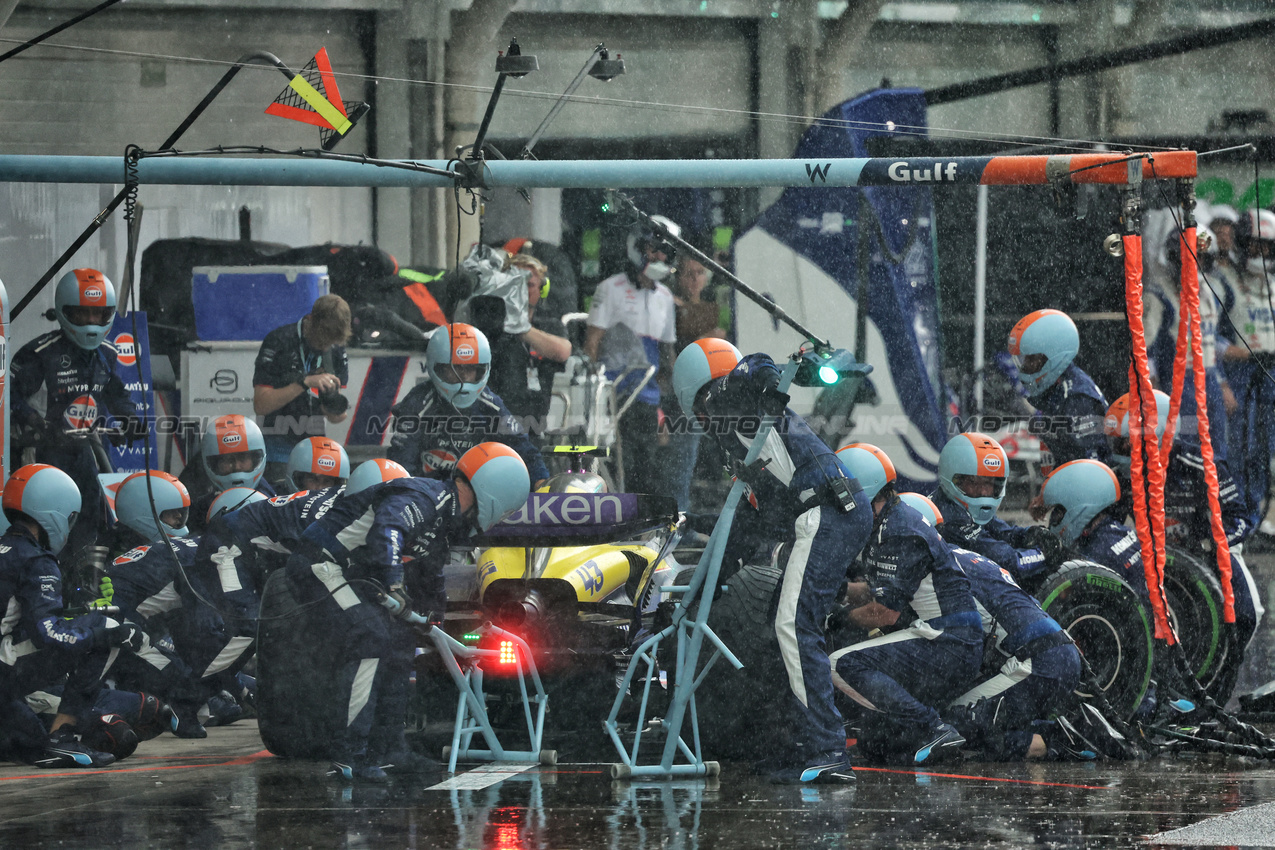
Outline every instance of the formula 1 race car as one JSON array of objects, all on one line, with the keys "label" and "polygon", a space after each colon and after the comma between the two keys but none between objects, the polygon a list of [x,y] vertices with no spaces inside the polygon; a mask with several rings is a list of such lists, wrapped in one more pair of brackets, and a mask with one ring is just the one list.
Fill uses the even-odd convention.
[{"label": "formula 1 race car", "polygon": [[[680,568],[670,553],[678,540],[678,512],[670,497],[608,493],[598,475],[575,470],[554,476],[521,510],[485,534],[473,567],[475,577],[458,600],[452,595],[458,583],[449,581],[449,608],[443,629],[461,643],[496,649],[493,638],[481,638],[476,629],[488,621],[526,640],[550,696],[550,729],[595,728],[615,699],[617,675],[625,670],[631,650],[650,630],[666,586]],[[417,658],[418,710],[426,722],[452,718],[456,696],[439,658],[428,648]],[[515,714],[523,709],[516,681],[516,661],[511,650],[504,664],[484,664],[493,722],[500,723],[502,705]]]}]

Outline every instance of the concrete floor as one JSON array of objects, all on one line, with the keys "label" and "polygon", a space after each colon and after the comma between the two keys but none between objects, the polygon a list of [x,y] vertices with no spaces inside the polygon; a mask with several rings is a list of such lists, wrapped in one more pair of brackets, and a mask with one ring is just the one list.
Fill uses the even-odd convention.
[{"label": "concrete floor", "polygon": [[[1188,826],[1198,833],[1163,837],[1177,846],[1275,846],[1271,806],[1257,806],[1275,799],[1275,766],[1215,757],[1164,758],[1152,762],[1013,766],[966,763],[932,772],[862,768],[855,787],[798,788],[766,785],[742,766],[725,764],[721,778],[670,782],[612,782],[605,764],[470,770],[440,789],[443,775],[382,787],[345,787],[324,777],[323,764],[279,760],[262,751],[254,723],[211,730],[206,741],[185,741],[165,736],[148,743],[117,769],[54,774],[17,766],[0,766],[0,847],[169,848],[307,847],[324,848],[388,847],[511,850],[542,848],[965,847],[1127,847],[1144,844],[1145,837]],[[1238,810],[1239,814],[1216,822],[1209,818]]]}]

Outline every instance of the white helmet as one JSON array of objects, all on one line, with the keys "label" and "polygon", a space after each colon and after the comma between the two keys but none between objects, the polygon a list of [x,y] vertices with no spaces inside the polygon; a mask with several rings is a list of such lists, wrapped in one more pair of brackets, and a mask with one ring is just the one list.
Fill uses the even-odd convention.
[{"label": "white helmet", "polygon": [[[630,232],[627,239],[627,256],[636,271],[657,283],[666,280],[675,269],[676,246],[657,228],[650,223],[644,221],[635,226]],[[652,222],[657,222],[665,228],[674,236],[681,237],[681,227],[666,216],[655,215],[650,217]],[[665,255],[665,260],[648,260],[645,252],[648,247]]]},{"label": "white helmet", "polygon": [[1249,209],[1239,220],[1236,226],[1236,243],[1248,272],[1259,275],[1275,274],[1275,212],[1265,209]]}]

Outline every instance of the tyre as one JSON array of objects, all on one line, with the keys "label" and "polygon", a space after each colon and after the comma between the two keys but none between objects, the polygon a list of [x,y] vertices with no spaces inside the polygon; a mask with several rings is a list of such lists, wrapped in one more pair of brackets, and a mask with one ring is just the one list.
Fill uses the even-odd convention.
[{"label": "tyre", "polygon": [[1214,566],[1206,563],[1199,557],[1175,546],[1167,546],[1164,587],[1168,605],[1168,616],[1182,644],[1188,667],[1202,686],[1212,694],[1214,684],[1221,684],[1222,674],[1233,661],[1229,637],[1223,619],[1223,598],[1221,585]]},{"label": "tyre", "polygon": [[[751,759],[773,754],[776,748],[785,746],[784,696],[787,692],[787,678],[771,622],[771,607],[783,574],[782,569],[767,564],[743,566],[726,584],[726,591],[712,604],[709,625],[745,666],[738,671],[724,658],[718,658],[696,690],[696,706],[700,734],[706,757],[734,759]],[[705,663],[712,653],[706,652],[701,657]]]},{"label": "tyre", "polygon": [[257,704],[259,730],[264,745],[274,755],[291,758],[331,758],[331,745],[341,728],[340,707],[315,671],[331,664],[331,659],[319,658],[315,647],[320,645],[321,624],[312,623],[309,610],[299,607],[283,569],[277,570],[268,580],[263,590],[257,649],[258,679]]},{"label": "tyre", "polygon": [[[1150,614],[1134,589],[1112,570],[1088,561],[1068,561],[1046,579],[1036,593],[1043,609],[1070,634],[1088,663],[1102,692],[1116,714],[1126,719],[1138,708],[1149,686],[1154,661],[1153,624]],[[1078,693],[1081,697],[1089,696],[1087,683],[1083,681]]]}]

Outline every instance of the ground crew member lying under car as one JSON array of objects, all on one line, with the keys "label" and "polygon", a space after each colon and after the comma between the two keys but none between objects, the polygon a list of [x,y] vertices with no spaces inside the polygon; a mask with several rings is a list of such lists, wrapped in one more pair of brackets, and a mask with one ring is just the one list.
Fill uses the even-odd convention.
[{"label": "ground crew member lying under car", "polygon": [[862,484],[876,517],[875,526],[860,559],[863,579],[850,582],[847,593],[848,619],[863,629],[888,632],[834,651],[830,657],[835,685],[865,709],[861,747],[866,752],[909,751],[913,763],[931,763],[955,755],[966,741],[956,729],[943,721],[934,706],[945,705],[977,676],[983,649],[981,623],[970,590],[970,584],[947,545],[913,508],[900,500],[894,490],[895,470],[891,461],[878,447],[860,443],[841,448],[837,455]]}]

